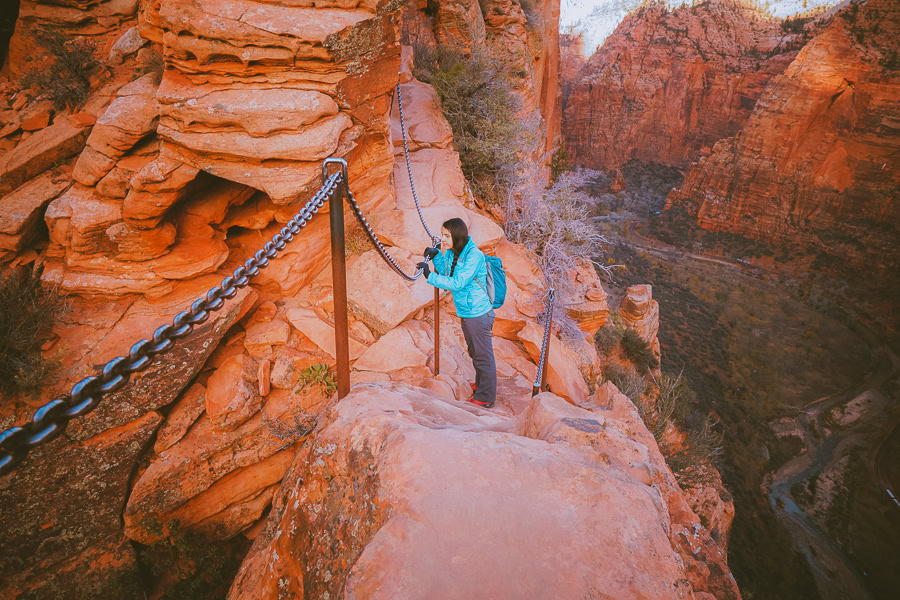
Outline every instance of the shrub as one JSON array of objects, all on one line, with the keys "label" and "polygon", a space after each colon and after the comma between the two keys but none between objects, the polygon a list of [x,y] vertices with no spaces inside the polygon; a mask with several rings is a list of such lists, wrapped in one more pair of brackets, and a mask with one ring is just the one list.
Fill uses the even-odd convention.
[{"label": "shrub", "polygon": [[668,448],[661,448],[667,463],[682,487],[699,487],[709,483],[715,478],[711,467],[721,453],[724,437],[717,427],[718,423],[707,417],[699,427],[691,429],[686,432],[686,440],[676,449]]},{"label": "shrub", "polygon": [[41,270],[19,267],[0,276],[0,329],[3,333],[0,337],[0,392],[9,393],[34,389],[42,383],[51,369],[51,365],[42,355],[41,346],[52,323],[62,312],[66,305],[55,290],[42,285],[40,280]]},{"label": "shrub", "polygon": [[618,365],[614,364],[608,366],[605,371],[605,380],[611,382],[625,395],[640,408],[642,406],[641,399],[646,389],[646,379],[632,369],[626,369]]},{"label": "shrub", "polygon": [[634,364],[636,368],[640,373],[645,374],[659,366],[659,361],[647,343],[632,329],[627,329],[622,336],[621,345],[626,358]]},{"label": "shrub", "polygon": [[551,183],[555,183],[564,172],[569,171],[572,167],[572,163],[571,158],[564,145],[560,143],[552,155],[550,163],[550,171]]},{"label": "shrub", "polygon": [[522,154],[527,134],[517,115],[519,103],[501,63],[483,50],[476,50],[470,58],[452,49],[417,46],[415,50],[415,74],[417,78],[432,85],[440,97],[442,111],[453,132],[454,145],[460,156],[463,173],[477,195],[488,202],[499,203]]},{"label": "shrub", "polygon": [[612,323],[608,322],[595,333],[594,342],[595,347],[600,354],[607,355],[615,349],[620,343],[624,334],[623,328],[617,326]]},{"label": "shrub", "polygon": [[697,402],[696,394],[682,375],[663,374],[654,380],[658,389],[658,393],[656,405],[657,411],[662,418],[674,420],[679,426],[685,427],[693,407]]},{"label": "shrub", "polygon": [[92,42],[79,38],[66,40],[59,32],[45,29],[40,29],[32,34],[37,44],[44,48],[51,57],[52,61],[48,68],[33,69],[26,73],[22,80],[23,86],[38,89],[38,98],[46,98],[52,100],[57,110],[77,107],[86,100],[90,90],[89,72],[100,64],[94,56],[95,47]]}]

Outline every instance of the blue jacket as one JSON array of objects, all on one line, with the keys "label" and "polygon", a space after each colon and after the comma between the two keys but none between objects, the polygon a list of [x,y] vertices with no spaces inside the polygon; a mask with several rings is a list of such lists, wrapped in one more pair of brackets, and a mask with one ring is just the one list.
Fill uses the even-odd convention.
[{"label": "blue jacket", "polygon": [[430,274],[427,281],[436,287],[451,291],[457,314],[460,318],[472,318],[482,316],[494,308],[486,292],[487,270],[485,256],[470,237],[459,258],[453,276],[449,275],[453,262],[453,249],[448,249],[442,254],[437,254],[433,260],[435,271]]}]

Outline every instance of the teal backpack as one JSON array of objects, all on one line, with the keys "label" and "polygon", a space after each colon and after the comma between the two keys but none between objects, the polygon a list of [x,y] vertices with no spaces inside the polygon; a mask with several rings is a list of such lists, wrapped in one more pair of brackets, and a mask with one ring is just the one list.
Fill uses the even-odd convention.
[{"label": "teal backpack", "polygon": [[487,278],[486,279],[486,285],[481,285],[492,304],[494,309],[500,308],[505,301],[507,288],[505,271],[503,267],[502,261],[499,257],[491,256],[485,254]]}]

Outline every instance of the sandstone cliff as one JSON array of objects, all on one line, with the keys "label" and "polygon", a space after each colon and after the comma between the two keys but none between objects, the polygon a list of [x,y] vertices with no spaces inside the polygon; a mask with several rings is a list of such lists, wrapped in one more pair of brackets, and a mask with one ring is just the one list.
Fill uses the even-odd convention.
[{"label": "sandstone cliff", "polygon": [[[148,0],[124,8],[111,2],[71,2],[73,35],[92,36],[105,65],[91,73],[91,95],[75,114],[50,108],[13,78],[2,91],[10,112],[0,159],[4,263],[44,265],[44,278],[69,294],[70,311],[54,327],[47,351],[60,365],[37,397],[5,398],[0,410],[3,428],[28,420],[37,405],[61,393],[189,306],[275,234],[321,182],[320,159],[343,155],[350,163],[350,185],[382,242],[408,272],[428,242],[409,194],[392,91],[400,70],[413,169],[426,220],[434,227],[449,216],[463,216],[476,243],[503,258],[509,275],[508,301],[498,312],[494,331],[501,400],[492,413],[465,404],[474,373],[448,296],[441,303],[441,375],[434,375],[432,287],[403,281],[388,269],[346,214],[353,395],[338,404],[320,369],[334,367],[333,301],[327,219],[320,214],[250,285],[122,390],[107,396],[90,416],[72,421],[64,435],[34,451],[13,475],[0,482],[2,596],[17,598],[139,598],[163,594],[187,578],[211,576],[183,550],[185,535],[214,542],[220,554],[243,556],[245,542],[258,538],[231,590],[232,597],[341,590],[371,596],[387,561],[432,591],[447,592],[447,562],[430,563],[390,536],[420,534],[413,519],[453,518],[441,556],[457,555],[463,532],[481,532],[489,513],[468,510],[477,491],[505,515],[489,542],[512,552],[491,571],[471,561],[454,567],[508,596],[562,578],[584,592],[601,589],[608,575],[622,579],[620,591],[660,597],[738,597],[722,551],[691,508],[630,403],[610,386],[592,391],[578,364],[597,364],[597,354],[577,357],[555,333],[550,339],[549,393],[530,399],[543,330],[537,321],[544,290],[532,255],[505,240],[501,226],[469,202],[449,127],[440,113],[433,88],[411,78],[411,49],[400,47],[400,2],[235,2]],[[523,29],[518,3],[486,18],[486,37],[528,48],[524,89],[552,135],[558,51]],[[474,470],[476,446],[509,458],[483,466],[482,478],[525,482],[522,489],[549,508],[543,536],[524,544],[534,512],[504,509],[508,489],[477,487],[478,477],[455,477],[456,490],[441,489],[444,479],[426,477],[412,486],[408,477],[437,473],[463,453]],[[591,266],[578,263],[570,275],[582,299],[565,308],[589,338],[607,319],[606,296]],[[52,24],[54,4],[34,1],[21,18],[31,26]],[[166,550],[170,567],[148,584],[139,580],[155,552]],[[536,569],[535,543],[557,558],[553,568]],[[30,39],[18,34],[9,56],[27,55]],[[574,538],[585,554],[576,561],[563,560]],[[542,8],[550,29],[559,4],[549,1]],[[426,529],[416,548],[442,539]],[[566,501],[578,504],[577,517],[558,510]],[[311,503],[292,503],[301,484]],[[565,491],[572,478],[585,481],[584,489]],[[650,560],[609,560],[651,552]]]},{"label": "sandstone cliff", "polygon": [[828,260],[850,260],[853,265],[886,273],[896,272],[900,234],[900,167],[896,158],[900,147],[897,123],[897,105],[900,92],[896,39],[900,31],[900,6],[888,0],[874,0],[842,10],[819,35],[807,44],[782,74],[773,79],[757,103],[742,132],[717,143],[710,154],[691,168],[683,185],[669,195],[668,206],[682,209],[704,229],[730,232],[769,243],[800,247],[812,258],[818,253]]},{"label": "sandstone cliff", "polygon": [[573,87],[565,105],[564,138],[568,151],[577,165],[601,169],[617,168],[632,158],[686,168],[717,141],[740,131],[769,81],[784,70],[802,45],[803,33],[787,33],[775,22],[740,0],[716,0],[670,10],[663,4],[648,3],[630,14],[570,82],[564,80],[563,87]]}]

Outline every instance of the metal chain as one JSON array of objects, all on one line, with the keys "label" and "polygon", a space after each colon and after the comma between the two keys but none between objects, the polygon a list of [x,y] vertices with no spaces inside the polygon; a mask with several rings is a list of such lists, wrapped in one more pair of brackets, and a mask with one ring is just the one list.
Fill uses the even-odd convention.
[{"label": "metal chain", "polygon": [[75,385],[68,395],[58,397],[39,408],[28,423],[10,428],[0,433],[0,477],[9,472],[24,459],[30,450],[54,439],[63,433],[71,419],[87,415],[98,406],[103,395],[118,391],[128,382],[131,375],[146,369],[156,357],[169,351],[179,339],[191,333],[194,327],[207,321],[211,313],[222,308],[226,299],[230,299],[277,256],[309,222],[338,188],[343,177],[340,170],[325,179],[322,186],[295,216],[268,242],[241,266],[191,305],[189,310],[178,313],[170,324],[158,328],[150,339],[144,339],[133,345],[127,356],[119,356],[106,363],[99,375],[85,378]]},{"label": "metal chain", "polygon": [[550,287],[547,303],[547,307],[545,315],[545,329],[540,354],[537,373],[534,387],[538,389],[541,385],[542,377],[545,366],[546,355],[549,344],[551,320],[550,317],[552,315],[555,293],[555,289]]},{"label": "metal chain", "polygon": [[392,269],[400,276],[409,281],[414,281],[420,278],[424,271],[423,269],[417,269],[414,275],[411,276],[404,272],[377,237],[370,225],[368,221],[363,214],[359,205],[349,188],[347,190],[347,199],[354,214],[365,232],[379,254]]},{"label": "metal chain", "polygon": [[418,214],[424,228],[431,239],[433,247],[439,247],[441,240],[431,231],[426,222],[418,199],[416,189],[414,183],[409,154],[406,131],[403,113],[403,107],[401,91],[401,86],[398,82],[397,87],[397,93],[399,113],[404,151],[407,169],[412,193]]}]

